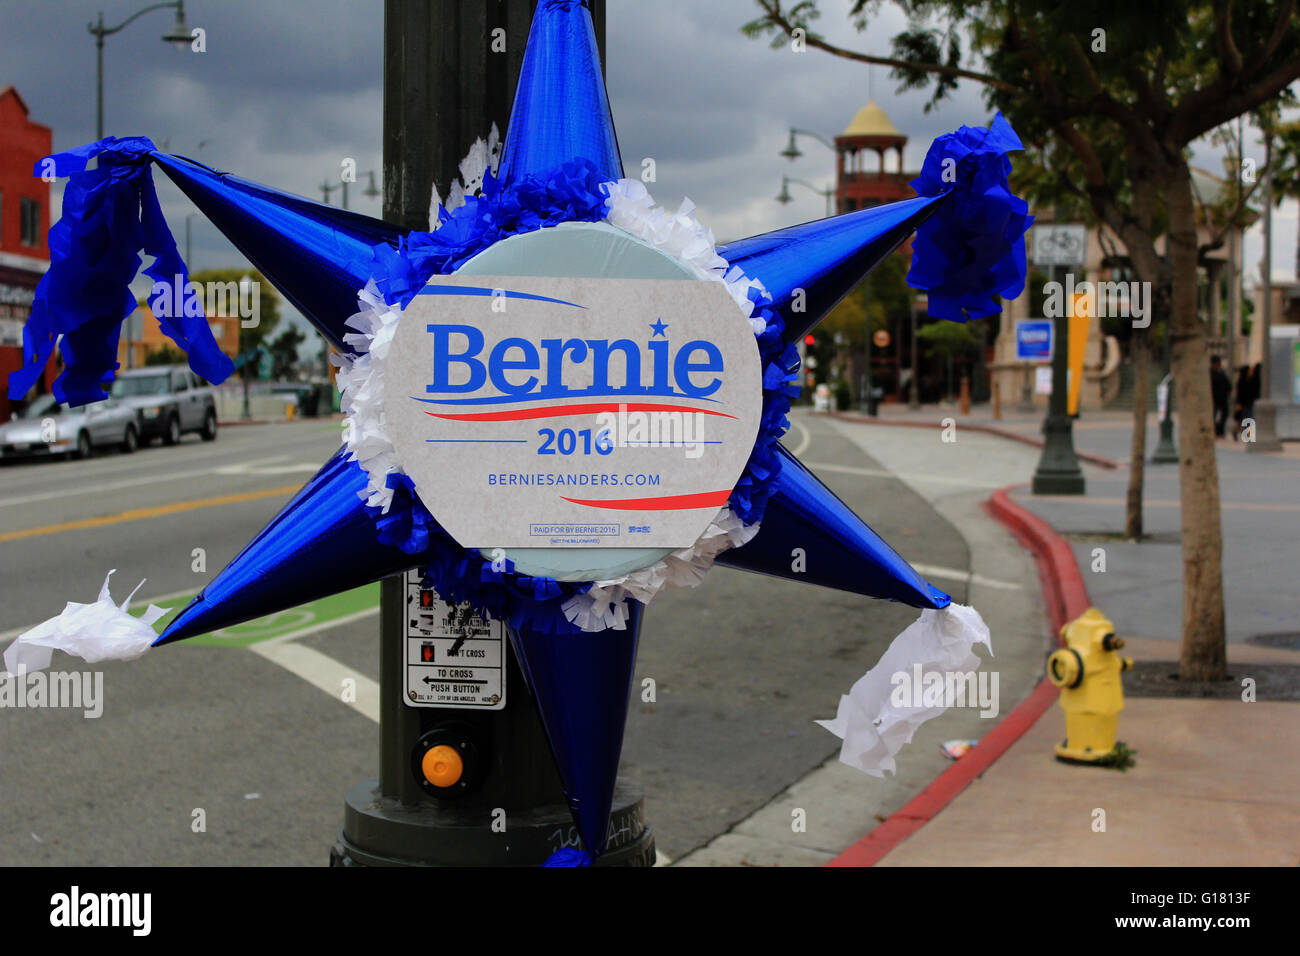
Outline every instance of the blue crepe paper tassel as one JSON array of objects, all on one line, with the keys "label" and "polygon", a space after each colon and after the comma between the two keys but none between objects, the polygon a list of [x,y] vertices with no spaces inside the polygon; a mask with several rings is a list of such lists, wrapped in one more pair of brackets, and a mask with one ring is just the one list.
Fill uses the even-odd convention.
[{"label": "blue crepe paper tassel", "polygon": [[[178,278],[183,290],[189,278],[159,205],[149,170],[154,144],[145,137],[109,138],[49,157],[35,165],[34,175],[53,174],[71,177],[64,194],[62,218],[50,230],[51,267],[38,283],[31,315],[24,328],[24,366],[9,376],[9,399],[20,400],[36,382],[47,363],[59,334],[65,369],[52,386],[56,400],[76,407],[101,400],[117,366],[117,350],[121,324],[138,307],[129,286],[139,272],[142,251],[155,259],[144,273],[170,290]],[[200,314],[158,318],[163,331],[188,355],[191,369],[210,383],[220,383],[234,371],[232,361],[221,352],[200,309]],[[85,170],[89,160],[98,157],[97,169]]]},{"label": "blue crepe paper tassel", "polygon": [[588,853],[579,849],[566,848],[555,851],[541,866],[545,867],[589,867],[593,865],[593,857]]},{"label": "blue crepe paper tassel", "polygon": [[964,126],[935,140],[928,152],[920,174],[911,184],[920,196],[951,195],[938,211],[917,230],[908,284],[928,292],[928,311],[931,316],[960,322],[992,315],[1002,311],[996,297],[1015,298],[1023,291],[1027,268],[1023,235],[1033,221],[1026,202],[1011,193],[1007,177],[1012,165],[1005,153],[1024,148],[1008,121],[999,112],[988,129]]}]

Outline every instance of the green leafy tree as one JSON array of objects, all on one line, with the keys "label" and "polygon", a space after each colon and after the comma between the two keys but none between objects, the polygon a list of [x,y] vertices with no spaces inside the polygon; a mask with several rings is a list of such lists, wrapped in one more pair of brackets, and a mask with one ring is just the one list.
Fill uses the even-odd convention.
[{"label": "green leafy tree", "polygon": [[292,378],[296,373],[299,359],[298,352],[299,347],[306,339],[306,335],[299,329],[293,326],[288,326],[268,346],[272,359],[272,378],[280,380]]},{"label": "green leafy tree", "polygon": [[939,320],[922,326],[917,331],[918,344],[931,354],[939,358],[948,366],[947,385],[948,394],[951,399],[953,384],[951,372],[953,363],[963,367],[981,345],[980,322],[974,322],[962,324]]},{"label": "green leafy tree", "polygon": [[144,366],[181,365],[187,364],[187,358],[179,349],[167,342],[159,347],[151,350],[145,355]]},{"label": "green leafy tree", "polygon": [[[772,34],[776,43],[801,35],[808,47],[856,61],[889,66],[904,88],[930,88],[932,107],[952,93],[961,78],[981,83],[989,106],[1003,111],[1027,143],[1047,151],[1046,172],[1056,171],[1057,194],[1074,196],[1122,242],[1138,279],[1150,283],[1157,313],[1169,315],[1174,373],[1181,410],[1179,428],[1183,579],[1181,677],[1191,680],[1220,680],[1226,676],[1221,524],[1205,329],[1198,312],[1198,224],[1188,147],[1231,119],[1277,100],[1300,75],[1300,29],[1295,0],[1096,0],[1087,4],[1044,0],[897,0],[909,19],[908,28],[893,38],[891,56],[876,56],[830,44],[810,29],[820,14],[816,1],[755,0],[762,14],[743,28],[750,35]],[[883,0],[854,0],[849,14],[857,28],[865,30],[883,6]]]},{"label": "green leafy tree", "polygon": [[[910,259],[899,251],[887,258],[847,295],[819,324],[816,335],[838,344],[842,369],[847,369],[849,356],[857,366],[865,362],[870,335],[880,330],[893,331],[901,324],[909,321],[916,293],[905,281]],[[853,389],[859,384],[859,376],[851,376]]]},{"label": "green leafy tree", "polygon": [[[246,311],[252,311],[247,307],[255,301],[257,308],[256,322],[252,325],[252,316],[240,322],[238,351],[239,355],[266,344],[280,322],[280,298],[271,285],[255,270],[239,268],[201,270],[190,275],[191,280],[207,287],[208,283],[218,284],[226,302],[225,315],[240,315],[241,301]],[[248,362],[240,369],[239,374],[244,379],[257,379],[257,362]],[[246,279],[255,284],[256,298],[248,290],[241,293],[240,285]],[[228,293],[235,292],[233,299]]]}]

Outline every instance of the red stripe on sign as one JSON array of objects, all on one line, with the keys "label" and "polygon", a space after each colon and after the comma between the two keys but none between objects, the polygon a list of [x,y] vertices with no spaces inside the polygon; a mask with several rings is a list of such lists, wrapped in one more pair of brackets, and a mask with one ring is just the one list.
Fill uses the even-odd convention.
[{"label": "red stripe on sign", "polygon": [[607,412],[631,411],[644,412],[667,412],[680,411],[734,419],[734,416],[721,412],[679,405],[644,403],[588,403],[590,404],[555,405],[529,409],[474,413],[438,413],[427,410],[426,414],[436,418],[455,421],[478,422],[518,421],[542,418],[559,417]]},{"label": "red stripe on sign", "polygon": [[575,499],[562,496],[562,500],[581,505],[616,510],[671,510],[710,507],[719,507],[726,503],[731,492],[727,490],[683,495],[630,499],[613,499],[605,500]]}]

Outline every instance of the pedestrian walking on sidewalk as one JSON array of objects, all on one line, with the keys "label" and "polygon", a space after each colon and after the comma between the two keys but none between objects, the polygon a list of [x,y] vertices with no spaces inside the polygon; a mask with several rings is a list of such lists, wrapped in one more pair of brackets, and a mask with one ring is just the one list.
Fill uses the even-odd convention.
[{"label": "pedestrian walking on sidewalk", "polygon": [[1214,432],[1216,437],[1225,437],[1225,427],[1228,416],[1228,408],[1232,385],[1222,368],[1220,357],[1216,355],[1211,357],[1210,364],[1211,387],[1214,411]]},{"label": "pedestrian walking on sidewalk", "polygon": [[1260,367],[1257,363],[1253,368],[1249,366],[1241,366],[1237,378],[1235,392],[1235,417],[1237,425],[1235,437],[1239,438],[1245,420],[1253,418],[1253,406],[1260,393],[1259,379]]}]

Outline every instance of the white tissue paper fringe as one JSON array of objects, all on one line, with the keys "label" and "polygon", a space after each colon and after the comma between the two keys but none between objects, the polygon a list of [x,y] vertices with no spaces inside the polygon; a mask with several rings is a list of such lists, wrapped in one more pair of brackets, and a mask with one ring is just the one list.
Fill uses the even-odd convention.
[{"label": "white tissue paper fringe", "polygon": [[[402,311],[386,304],[372,280],[358,295],[360,311],[348,319],[347,326],[355,330],[343,339],[356,350],[356,355],[333,355],[344,418],[344,446],[368,475],[367,489],[359,494],[368,505],[389,511],[393,492],[386,486],[389,474],[404,472],[387,432],[383,409],[385,361]],[[718,255],[712,232],[693,217],[694,204],[686,198],[673,215],[655,204],[641,180],[627,179],[602,184],[607,196],[607,222],[674,257],[700,279],[723,282],[758,337],[766,330],[765,321],[755,315],[749,291],[763,286]],[[722,551],[745,544],[758,533],[759,523],[747,526],[725,505],[693,546],[676,551],[650,566],[613,579],[597,581],[588,591],[570,598],[562,607],[567,618],[584,631],[626,627],[628,597],[647,603],[664,588],[697,586]],[[450,212],[481,189],[484,169],[496,169],[501,151],[495,126],[488,141],[478,140],[461,165],[462,181],[453,183],[446,207]],[[440,199],[435,186],[433,197],[433,226]]]},{"label": "white tissue paper fringe", "polygon": [[393,492],[387,485],[387,475],[401,471],[386,425],[384,413],[384,364],[401,316],[400,308],[388,305],[371,279],[358,295],[361,310],[346,321],[346,326],[356,331],[344,335],[344,342],[356,350],[355,357],[331,352],[331,361],[338,369],[336,382],[341,394],[341,406],[344,416],[343,446],[350,452],[349,459],[357,461],[368,475],[367,489],[359,494],[369,506],[379,507],[385,515],[391,507]]},{"label": "white tissue paper fringe", "polygon": [[10,674],[39,671],[49,667],[55,649],[80,657],[90,663],[108,660],[133,660],[143,655],[157,638],[153,625],[169,610],[151,604],[139,618],[128,613],[130,602],[144,581],[118,606],[113,603],[109,590],[109,581],[114,571],[109,571],[96,602],[89,604],[68,603],[62,613],[18,636],[5,651],[3,657],[5,668]]},{"label": "white tissue paper fringe", "polygon": [[[815,722],[842,739],[840,761],[878,778],[896,771],[895,756],[911,739],[920,725],[944,712],[946,705],[896,706],[891,699],[899,680],[914,681],[918,664],[922,675],[972,673],[980,667],[980,659],[973,651],[975,644],[983,644],[992,653],[989,630],[974,608],[953,603],[940,610],[924,609],[917,620],[896,637],[877,664],[854,684],[847,695],[841,697],[835,719]],[[918,701],[922,688],[912,688],[911,700]]]}]

